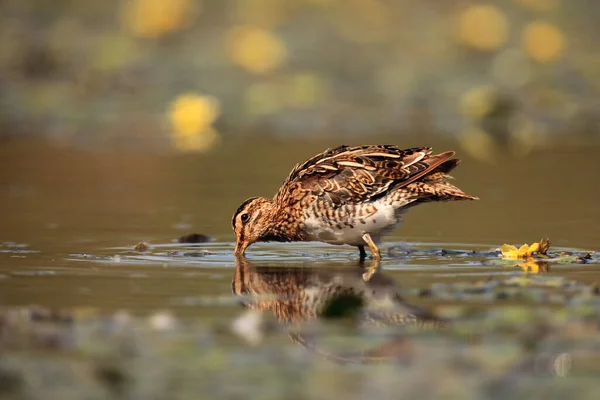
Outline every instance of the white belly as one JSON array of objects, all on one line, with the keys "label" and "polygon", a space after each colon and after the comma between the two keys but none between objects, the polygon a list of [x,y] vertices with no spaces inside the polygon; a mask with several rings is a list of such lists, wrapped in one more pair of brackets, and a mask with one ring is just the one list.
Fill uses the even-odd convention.
[{"label": "white belly", "polygon": [[365,233],[369,233],[375,242],[378,242],[382,236],[396,228],[401,222],[400,212],[387,202],[383,200],[373,203],[377,210],[372,214],[361,218],[354,215],[349,215],[345,221],[327,221],[309,214],[304,222],[306,231],[308,235],[307,240],[312,241],[319,241],[332,244],[366,245],[362,237]]}]

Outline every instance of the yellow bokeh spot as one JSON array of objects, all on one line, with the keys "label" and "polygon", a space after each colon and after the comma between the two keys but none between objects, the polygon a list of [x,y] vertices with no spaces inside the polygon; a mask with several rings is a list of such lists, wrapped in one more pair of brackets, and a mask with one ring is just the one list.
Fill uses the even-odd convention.
[{"label": "yellow bokeh spot", "polygon": [[490,112],[494,104],[495,98],[495,90],[491,87],[486,86],[482,87],[478,87],[470,89],[461,96],[459,105],[461,113],[465,116],[476,120],[484,117]]},{"label": "yellow bokeh spot", "polygon": [[219,101],[215,98],[211,96],[204,96],[193,93],[188,93],[180,96],[175,99],[171,105],[169,112],[169,116],[173,131],[172,139],[174,147],[181,151],[188,152],[197,152],[206,151],[214,147],[218,142],[220,138],[218,132],[211,126],[220,113],[220,108]]},{"label": "yellow bokeh spot", "polygon": [[276,112],[281,108],[282,100],[280,85],[269,82],[263,83],[254,83],[247,89],[244,95],[244,104],[247,113],[251,115],[268,115]]},{"label": "yellow bokeh spot", "polygon": [[46,82],[40,82],[35,85],[29,85],[24,93],[27,100],[28,110],[34,114],[32,115],[37,115],[49,113],[56,114],[56,107],[58,103],[66,107],[67,102],[74,99],[72,87],[66,82],[57,82],[50,81]]},{"label": "yellow bokeh spot", "polygon": [[287,102],[290,106],[300,108],[313,106],[326,99],[328,95],[328,89],[326,83],[320,76],[312,73],[300,73],[291,77],[287,86],[285,95]]},{"label": "yellow bokeh spot", "polygon": [[509,28],[507,20],[505,16],[497,7],[490,5],[474,5],[468,7],[459,15],[458,22],[458,39],[464,45],[477,50],[484,51],[489,51],[497,49],[507,41]]},{"label": "yellow bokeh spot", "polygon": [[495,160],[495,146],[494,141],[488,133],[480,129],[472,127],[463,132],[458,136],[458,140],[464,150],[477,160],[488,163],[493,163]]},{"label": "yellow bokeh spot", "polygon": [[524,156],[544,144],[546,138],[543,132],[534,122],[524,115],[516,115],[510,119],[509,126],[510,138],[509,145],[512,153],[519,156]]},{"label": "yellow bokeh spot", "polygon": [[261,28],[247,26],[234,28],[229,37],[229,50],[230,56],[237,64],[254,73],[261,74],[266,73],[275,69],[283,63],[287,55],[285,43],[271,32]]},{"label": "yellow bokeh spot", "polygon": [[553,25],[548,23],[538,21],[528,24],[525,28],[522,35],[522,39],[524,50],[530,57],[539,62],[546,63],[552,62],[562,57],[566,45],[564,37],[561,31]]},{"label": "yellow bokeh spot", "polygon": [[378,42],[384,40],[388,37],[392,23],[390,11],[385,3],[379,0],[346,0],[337,4],[337,8],[335,14],[335,21],[338,31],[342,37],[360,43]]},{"label": "yellow bokeh spot", "polygon": [[279,0],[237,0],[235,12],[243,24],[268,28],[272,28],[277,26],[284,22],[287,18],[288,13],[288,9],[290,2]]},{"label": "yellow bokeh spot", "polygon": [[492,61],[491,72],[495,79],[503,86],[510,88],[519,88],[529,82],[532,76],[531,60],[520,49],[510,48],[497,54]]},{"label": "yellow bokeh spot", "polygon": [[212,149],[220,141],[220,137],[217,131],[214,128],[210,127],[196,134],[187,136],[177,135],[173,135],[172,140],[175,148],[183,152],[203,152]]},{"label": "yellow bokeh spot", "polygon": [[396,63],[383,66],[376,73],[374,83],[379,92],[380,92],[391,98],[397,98],[404,95],[406,93],[410,92],[411,88],[418,80],[416,69],[413,65]]},{"label": "yellow bokeh spot", "polygon": [[184,94],[176,98],[171,105],[169,112],[170,121],[174,131],[174,136],[194,136],[209,128],[214,121],[218,117],[220,110],[220,105],[217,99],[211,96],[204,96],[192,93]]},{"label": "yellow bokeh spot", "polygon": [[540,12],[545,11],[549,11],[557,8],[560,0],[514,0],[515,2],[523,7],[531,10]]},{"label": "yellow bokeh spot", "polygon": [[121,35],[107,35],[101,38],[96,49],[93,53],[92,66],[102,71],[117,70],[122,68],[135,61],[139,55],[139,51],[134,38],[128,35],[119,34]]},{"label": "yellow bokeh spot", "polygon": [[123,26],[137,36],[147,38],[156,38],[168,33],[186,27],[196,17],[200,10],[201,1],[197,0],[122,0],[123,4],[120,10],[120,15]]}]

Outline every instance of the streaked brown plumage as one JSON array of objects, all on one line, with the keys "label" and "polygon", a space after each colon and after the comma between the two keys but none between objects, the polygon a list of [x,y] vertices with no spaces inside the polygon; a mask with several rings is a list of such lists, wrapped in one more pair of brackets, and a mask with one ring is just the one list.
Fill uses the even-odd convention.
[{"label": "streaked brown plumage", "polygon": [[340,296],[350,295],[361,299],[364,312],[361,319],[363,323],[370,325],[422,325],[428,322],[435,326],[442,322],[426,310],[410,304],[400,296],[394,279],[381,273],[375,274],[371,280],[366,283],[362,278],[362,271],[358,269],[339,268],[283,267],[256,266],[245,258],[236,258],[236,269],[232,282],[232,291],[239,296],[245,296],[244,305],[251,309],[272,312],[279,321],[285,323],[299,323],[319,317],[329,302]]},{"label": "streaked brown plumage", "polygon": [[333,244],[349,244],[359,247],[361,258],[365,256],[364,245],[370,246],[373,259],[381,258],[377,244],[384,235],[395,228],[401,220],[400,214],[410,207],[422,203],[435,201],[474,200],[478,198],[466,194],[448,182],[448,173],[458,165],[460,160],[451,158],[455,153],[451,151],[434,155],[429,147],[401,149],[393,145],[366,145],[353,147],[341,146],[316,155],[293,169],[272,200],[260,197],[247,199],[233,215],[232,223],[236,238],[235,255],[244,255],[246,248],[257,241],[321,241]]}]

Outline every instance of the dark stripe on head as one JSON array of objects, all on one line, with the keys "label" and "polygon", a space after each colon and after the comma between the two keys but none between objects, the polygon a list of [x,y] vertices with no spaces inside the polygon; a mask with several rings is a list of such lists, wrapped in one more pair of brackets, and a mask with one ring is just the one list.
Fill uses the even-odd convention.
[{"label": "dark stripe on head", "polygon": [[243,202],[236,211],[233,216],[232,221],[232,227],[235,228],[235,222],[236,218],[240,212],[242,212],[245,207],[251,202],[257,198],[258,197],[251,197]]}]

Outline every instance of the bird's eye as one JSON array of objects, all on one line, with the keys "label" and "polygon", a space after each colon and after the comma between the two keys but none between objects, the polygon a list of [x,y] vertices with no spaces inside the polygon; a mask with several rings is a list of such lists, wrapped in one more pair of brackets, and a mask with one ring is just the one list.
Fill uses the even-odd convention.
[{"label": "bird's eye", "polygon": [[246,213],[245,213],[241,215],[241,220],[242,222],[246,222],[249,218],[249,215]]}]

